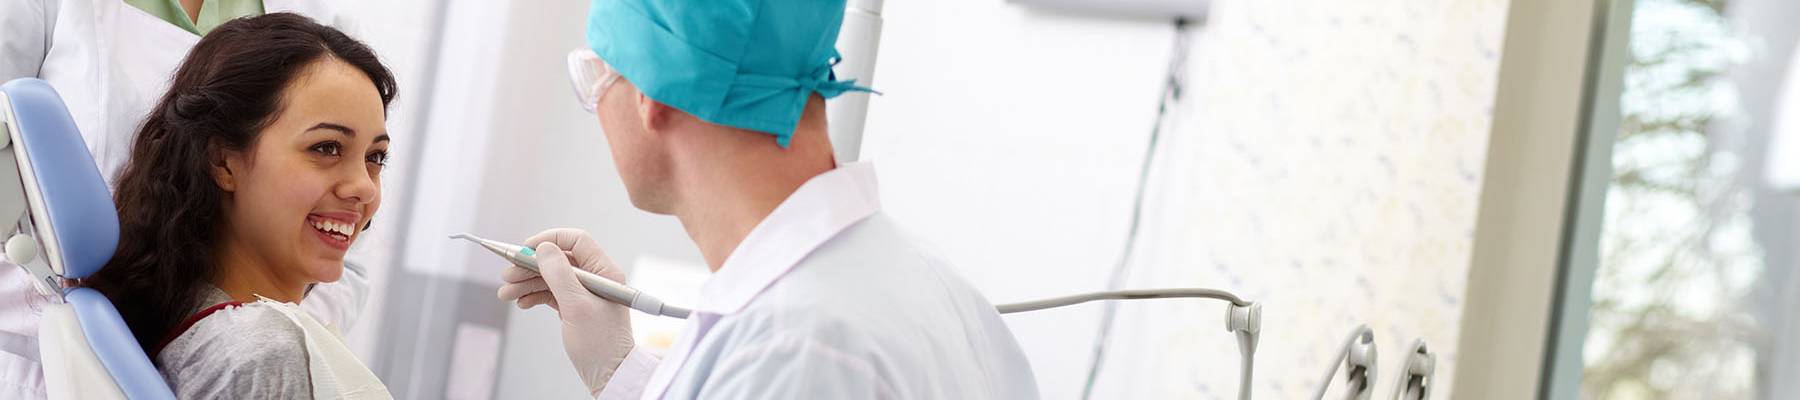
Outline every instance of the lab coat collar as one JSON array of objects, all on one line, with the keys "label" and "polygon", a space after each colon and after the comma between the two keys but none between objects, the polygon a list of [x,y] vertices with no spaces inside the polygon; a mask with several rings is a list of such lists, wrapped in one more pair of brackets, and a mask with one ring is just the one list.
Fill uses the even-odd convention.
[{"label": "lab coat collar", "polygon": [[843,165],[814,177],[803,184],[752,230],[727,258],[722,266],[701,288],[701,301],[696,311],[721,315],[736,313],[818,247],[846,228],[880,210],[876,178],[872,166],[864,162]]}]

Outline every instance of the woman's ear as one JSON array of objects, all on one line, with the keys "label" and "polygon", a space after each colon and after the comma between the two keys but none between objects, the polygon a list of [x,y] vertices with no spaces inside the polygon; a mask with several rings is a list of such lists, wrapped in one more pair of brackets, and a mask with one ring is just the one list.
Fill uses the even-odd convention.
[{"label": "woman's ear", "polygon": [[226,193],[234,193],[241,177],[240,173],[244,170],[244,164],[241,152],[225,150],[215,144],[209,146],[209,169],[217,185]]}]

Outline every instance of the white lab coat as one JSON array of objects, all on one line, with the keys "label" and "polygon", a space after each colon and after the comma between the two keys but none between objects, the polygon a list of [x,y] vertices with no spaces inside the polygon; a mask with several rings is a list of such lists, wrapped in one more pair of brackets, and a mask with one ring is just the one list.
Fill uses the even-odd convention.
[{"label": "white lab coat", "polygon": [[[48,81],[63,98],[109,186],[127,160],[136,129],[167,88],[175,70],[199,37],[118,0],[0,0],[0,82],[22,77],[37,77]],[[42,304],[48,301],[31,288],[29,275],[14,265],[0,262],[0,398],[44,398],[35,337]],[[310,292],[301,307],[340,331],[347,332],[369,295],[365,268],[349,264],[340,282],[320,285]],[[293,12],[348,31],[353,31],[336,5],[326,0],[264,0],[265,12]]]},{"label": "white lab coat", "polygon": [[666,359],[660,361],[636,349],[629,354],[598,398],[943,399],[1005,399],[1038,397],[1028,361],[993,305],[952,271],[949,264],[898,228],[879,208],[873,167],[861,163],[845,165],[807,181],[750,233],[702,288],[701,300]]}]

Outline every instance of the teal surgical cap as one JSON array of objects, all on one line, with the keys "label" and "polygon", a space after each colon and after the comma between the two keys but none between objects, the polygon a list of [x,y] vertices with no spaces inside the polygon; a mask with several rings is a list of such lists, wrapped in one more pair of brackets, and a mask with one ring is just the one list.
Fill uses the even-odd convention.
[{"label": "teal surgical cap", "polygon": [[597,55],[647,96],[712,123],[773,134],[780,146],[787,147],[810,94],[815,92],[828,99],[850,91],[869,91],[851,81],[837,81],[831,69],[840,56],[834,47],[845,11],[845,0],[593,0],[590,6],[586,40]]}]

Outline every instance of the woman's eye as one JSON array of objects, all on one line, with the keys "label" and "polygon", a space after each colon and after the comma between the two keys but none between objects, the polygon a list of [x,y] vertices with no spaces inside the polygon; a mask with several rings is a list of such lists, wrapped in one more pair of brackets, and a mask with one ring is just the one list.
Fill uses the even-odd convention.
[{"label": "woman's eye", "polygon": [[384,167],[388,164],[389,154],[385,151],[377,151],[368,155],[366,161],[369,163]]},{"label": "woman's eye", "polygon": [[338,156],[342,149],[341,143],[333,142],[324,142],[322,143],[316,144],[309,149],[313,152],[328,156]]}]

